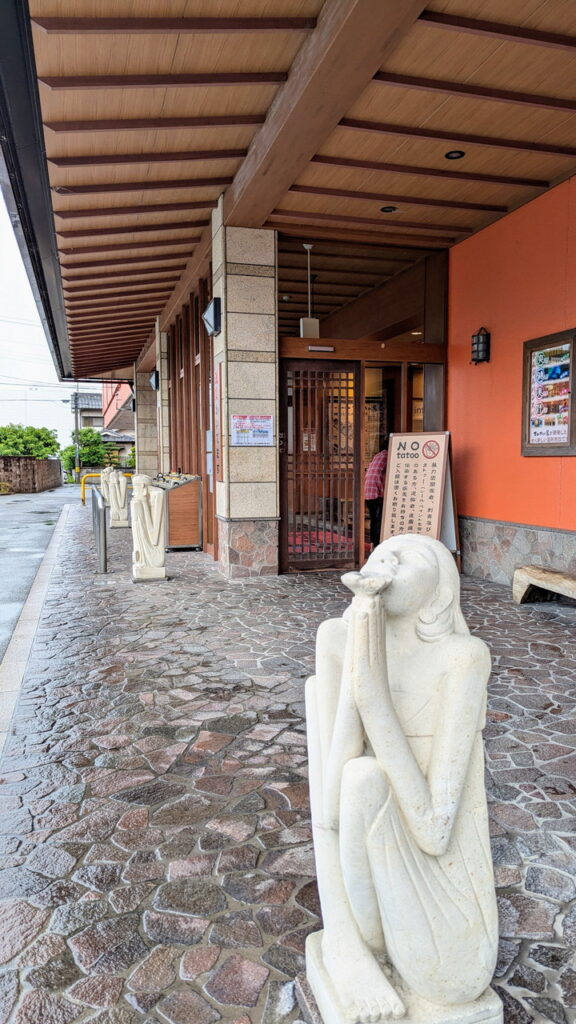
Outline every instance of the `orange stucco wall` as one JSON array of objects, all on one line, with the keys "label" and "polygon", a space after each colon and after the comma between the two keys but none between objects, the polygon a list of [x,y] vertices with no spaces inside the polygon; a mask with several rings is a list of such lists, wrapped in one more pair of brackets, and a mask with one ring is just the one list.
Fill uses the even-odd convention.
[{"label": "orange stucco wall", "polygon": [[[457,500],[459,514],[565,529],[576,529],[576,457],[521,457],[522,362],[524,341],[576,327],[576,178],[572,178],[450,250],[448,392],[448,427],[452,433]],[[491,362],[475,366],[470,364],[471,335],[483,325],[491,334]]]}]

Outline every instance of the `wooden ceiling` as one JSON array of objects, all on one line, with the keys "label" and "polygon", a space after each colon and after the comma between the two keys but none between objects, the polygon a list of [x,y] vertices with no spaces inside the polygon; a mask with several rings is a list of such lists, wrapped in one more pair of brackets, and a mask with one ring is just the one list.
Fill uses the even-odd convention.
[{"label": "wooden ceiling", "polygon": [[[74,372],[80,377],[124,366],[138,357],[159,314],[164,327],[206,263],[210,212],[224,191],[227,222],[280,230],[280,330],[289,332],[306,309],[304,241],[314,241],[315,310],[325,316],[434,249],[450,247],[576,171],[576,12],[561,0],[432,0],[428,5],[406,0],[401,16],[393,0],[214,0],[87,0],[75,0],[30,0],[35,58]],[[454,149],[464,152],[460,159],[446,158]]]}]

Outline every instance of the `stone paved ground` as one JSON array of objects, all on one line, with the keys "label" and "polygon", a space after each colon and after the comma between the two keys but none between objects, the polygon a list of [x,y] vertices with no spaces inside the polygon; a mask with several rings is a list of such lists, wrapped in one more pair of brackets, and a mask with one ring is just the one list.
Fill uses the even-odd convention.
[{"label": "stone paved ground", "polygon": [[[129,535],[117,530],[110,537],[112,572],[106,577],[95,576],[89,512],[75,506],[70,516],[0,774],[0,1024],[210,1024],[221,1019],[239,1024],[287,1024],[296,1018],[293,978],[302,968],[305,936],[316,927],[318,906],[310,837],[302,695],[304,679],[312,667],[315,629],[323,618],[340,613],[348,599],[337,577],[331,574],[226,582],[202,553],[169,555],[170,583],[132,585],[129,574]],[[465,610],[471,627],[491,644],[494,660],[487,737],[494,852],[501,907],[502,938],[497,980],[509,1022],[576,1020],[576,838],[575,609],[550,605],[516,608],[504,587],[468,579],[463,584]]]}]

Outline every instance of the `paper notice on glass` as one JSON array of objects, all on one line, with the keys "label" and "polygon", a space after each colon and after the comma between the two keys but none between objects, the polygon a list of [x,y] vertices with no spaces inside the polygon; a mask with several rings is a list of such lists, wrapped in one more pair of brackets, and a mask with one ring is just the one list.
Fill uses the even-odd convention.
[{"label": "paper notice on glass", "polygon": [[274,446],[274,417],[270,415],[251,415],[231,414],[230,422],[231,446]]}]

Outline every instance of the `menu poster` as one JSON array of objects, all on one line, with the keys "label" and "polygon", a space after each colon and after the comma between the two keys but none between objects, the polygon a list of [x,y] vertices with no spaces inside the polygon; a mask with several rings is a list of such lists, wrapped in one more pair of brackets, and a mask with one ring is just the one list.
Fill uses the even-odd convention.
[{"label": "menu poster", "polygon": [[530,372],[529,444],[567,444],[570,440],[571,353],[570,342],[559,345],[535,350],[531,352]]},{"label": "menu poster", "polygon": [[248,446],[274,446],[274,417],[270,415],[251,415],[231,414],[230,421],[231,445],[243,447]]},{"label": "menu poster", "polygon": [[398,534],[411,533],[423,535],[442,540],[451,551],[459,555],[458,531],[454,501],[449,454],[449,432],[390,434],[381,538],[383,540]]},{"label": "menu poster", "polygon": [[576,454],[576,388],[573,381],[576,329],[571,329],[524,342],[523,383],[522,455],[547,457],[572,455]]}]

